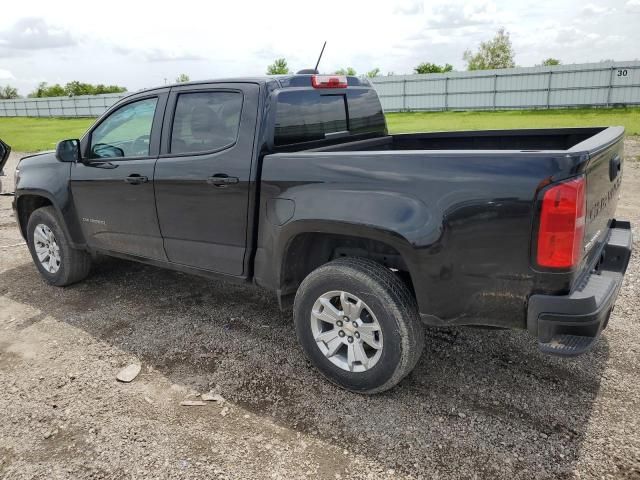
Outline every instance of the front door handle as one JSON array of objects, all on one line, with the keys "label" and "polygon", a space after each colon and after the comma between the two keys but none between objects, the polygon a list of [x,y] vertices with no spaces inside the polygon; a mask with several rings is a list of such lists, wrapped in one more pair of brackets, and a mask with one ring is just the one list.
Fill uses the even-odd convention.
[{"label": "front door handle", "polygon": [[146,176],[142,176],[138,174],[133,174],[125,178],[125,182],[130,183],[128,184],[136,185],[148,182],[148,177]]},{"label": "front door handle", "polygon": [[221,187],[232,184],[236,184],[239,183],[239,178],[226,175],[227,174],[215,174],[206,180],[207,183],[214,186]]}]

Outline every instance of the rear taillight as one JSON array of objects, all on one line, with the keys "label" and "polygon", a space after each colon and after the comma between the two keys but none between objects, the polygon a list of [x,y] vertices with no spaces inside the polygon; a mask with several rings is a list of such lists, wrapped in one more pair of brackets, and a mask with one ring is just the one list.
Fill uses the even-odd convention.
[{"label": "rear taillight", "polygon": [[311,80],[312,86],[315,88],[347,88],[347,77],[343,75],[312,75]]},{"label": "rear taillight", "polygon": [[539,266],[553,268],[573,268],[581,261],[585,224],[585,178],[582,176],[548,187],[544,192],[542,199],[537,245],[536,261]]}]

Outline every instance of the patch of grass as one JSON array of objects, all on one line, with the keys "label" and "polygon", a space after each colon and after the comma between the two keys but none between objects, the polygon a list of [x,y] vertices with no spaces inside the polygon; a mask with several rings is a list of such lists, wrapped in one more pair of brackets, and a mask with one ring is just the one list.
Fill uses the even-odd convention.
[{"label": "patch of grass", "polygon": [[[624,126],[628,135],[640,135],[640,108],[612,108],[610,109],[577,109],[557,110],[434,112],[388,113],[386,116],[391,133],[430,131],[537,128],[596,126]],[[95,119],[89,118],[42,118],[13,117],[0,119],[0,137],[16,151],[26,152],[53,149],[59,140],[70,138],[79,138],[88,129]]]},{"label": "patch of grass", "polygon": [[22,117],[11,117],[7,118],[0,118],[0,139],[9,144],[14,151],[29,152],[54,149],[57,142],[64,139],[81,137],[96,119],[90,118],[44,118]]},{"label": "patch of grass", "polygon": [[386,115],[390,133],[402,133],[428,131],[476,130],[539,128],[572,127],[603,126],[624,126],[627,135],[640,135],[640,108],[623,108],[593,109],[539,110],[498,111],[430,112],[389,113]]}]

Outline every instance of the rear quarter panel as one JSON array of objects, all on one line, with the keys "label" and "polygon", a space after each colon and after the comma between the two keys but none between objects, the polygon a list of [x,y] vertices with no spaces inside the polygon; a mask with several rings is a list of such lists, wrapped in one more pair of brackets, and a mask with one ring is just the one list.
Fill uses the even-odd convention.
[{"label": "rear quarter panel", "polygon": [[[331,152],[275,154],[264,157],[261,182],[260,223],[255,277],[258,282],[278,290],[283,253],[290,241],[301,232],[326,232],[360,235],[384,241],[398,250],[408,266],[416,292],[421,313],[430,315],[434,324],[483,324],[524,328],[526,300],[537,282],[530,265],[530,245],[533,209],[536,191],[547,182],[560,179],[578,168],[575,159],[563,152],[467,151],[385,151],[381,152]],[[275,198],[285,200],[292,207],[275,222],[267,216]]]}]

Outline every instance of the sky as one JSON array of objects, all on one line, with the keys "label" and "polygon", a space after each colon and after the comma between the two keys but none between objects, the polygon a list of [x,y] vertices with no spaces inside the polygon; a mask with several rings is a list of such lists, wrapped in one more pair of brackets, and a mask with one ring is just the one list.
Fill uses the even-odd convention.
[{"label": "sky", "polygon": [[324,39],[328,42],[320,67],[324,73],[351,66],[360,74],[378,67],[382,73],[409,74],[419,62],[449,63],[459,70],[464,70],[463,52],[492,37],[501,26],[511,35],[517,66],[532,66],[549,57],[559,58],[564,63],[586,63],[609,59],[626,61],[640,58],[640,0],[556,0],[552,1],[484,0],[473,2],[405,0],[275,1],[262,0],[153,2],[111,0],[104,2],[34,0],[20,1],[6,0],[0,16],[0,86],[10,84],[25,96],[41,82],[52,84],[73,81],[123,85],[131,91],[174,82],[178,74],[185,73],[193,80],[246,75],[262,75],[275,58],[284,57],[292,70],[313,67]]}]

